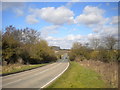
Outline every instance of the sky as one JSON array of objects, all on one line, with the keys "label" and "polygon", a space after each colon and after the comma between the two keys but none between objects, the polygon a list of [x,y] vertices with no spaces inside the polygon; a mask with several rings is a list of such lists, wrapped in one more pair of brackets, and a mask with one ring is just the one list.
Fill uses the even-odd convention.
[{"label": "sky", "polygon": [[73,43],[76,42],[80,42],[84,44],[88,42],[91,38],[95,37],[96,38],[100,38],[107,35],[111,35],[117,37],[118,35],[118,3],[116,2],[2,2],[2,29],[4,30],[6,26],[12,25],[17,28],[19,29],[28,27],[36,30],[39,32],[41,32],[41,38],[42,38],[49,42],[47,43],[51,46],[59,46],[63,49],[69,49],[71,48]]}]

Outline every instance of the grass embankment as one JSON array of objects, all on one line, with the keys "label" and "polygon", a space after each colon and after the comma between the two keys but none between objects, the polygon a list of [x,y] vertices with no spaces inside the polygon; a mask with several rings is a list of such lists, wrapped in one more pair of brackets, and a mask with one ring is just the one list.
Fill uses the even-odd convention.
[{"label": "grass embankment", "polygon": [[19,72],[31,69],[43,66],[43,65],[47,65],[45,64],[40,64],[32,65],[28,65],[14,64],[10,64],[12,65],[4,66],[2,68],[2,74],[7,74]]},{"label": "grass embankment", "polygon": [[71,61],[70,66],[66,72],[59,78],[55,81],[49,86],[47,87],[50,88],[105,88],[107,87],[105,83],[101,78],[101,76],[99,76],[99,74],[90,69],[80,66],[80,64],[76,62],[72,62]]},{"label": "grass embankment", "polygon": [[95,71],[101,75],[103,80],[111,86],[111,88],[118,88],[118,83],[119,85],[118,80],[118,62],[108,62],[110,63],[106,62],[102,62],[97,60],[84,60],[79,62],[80,65],[85,67],[88,68],[89,68]]}]

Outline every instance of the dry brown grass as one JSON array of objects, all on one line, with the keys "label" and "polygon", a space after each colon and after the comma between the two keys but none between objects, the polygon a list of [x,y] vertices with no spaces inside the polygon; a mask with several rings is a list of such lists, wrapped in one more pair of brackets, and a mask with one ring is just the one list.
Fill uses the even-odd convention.
[{"label": "dry brown grass", "polygon": [[80,64],[83,66],[90,68],[94,70],[100,74],[102,77],[104,81],[105,79],[106,83],[107,83],[114,88],[117,88],[118,86],[118,63],[116,62],[105,63],[100,61],[88,60],[82,60],[84,61],[80,61]]},{"label": "dry brown grass", "polygon": [[15,64],[9,64],[11,65],[3,66],[2,65],[2,70],[1,74],[5,74],[17,72],[26,70],[38,67],[45,65],[47,64],[39,64],[33,65],[29,65]]}]

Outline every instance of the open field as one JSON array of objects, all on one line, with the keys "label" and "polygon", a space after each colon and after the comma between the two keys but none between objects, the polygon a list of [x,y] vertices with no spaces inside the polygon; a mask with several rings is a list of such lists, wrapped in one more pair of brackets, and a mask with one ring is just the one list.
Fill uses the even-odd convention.
[{"label": "open field", "polygon": [[80,64],[76,62],[72,62],[71,61],[70,66],[66,72],[59,78],[55,81],[49,86],[47,87],[50,88],[107,88],[108,86],[101,78],[101,76],[97,73],[90,69],[86,68],[82,67],[84,66],[78,65]]}]

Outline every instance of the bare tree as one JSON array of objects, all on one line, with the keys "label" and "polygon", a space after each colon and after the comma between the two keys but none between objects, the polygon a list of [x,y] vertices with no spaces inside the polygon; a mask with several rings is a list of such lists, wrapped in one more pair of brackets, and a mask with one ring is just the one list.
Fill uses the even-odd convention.
[{"label": "bare tree", "polygon": [[110,50],[114,49],[115,44],[117,43],[117,39],[112,36],[108,35],[110,36],[106,36],[104,40],[105,46],[108,47],[106,48]]},{"label": "bare tree", "polygon": [[95,50],[99,47],[100,43],[100,39],[93,37],[94,38],[90,39],[90,43],[91,47]]}]

